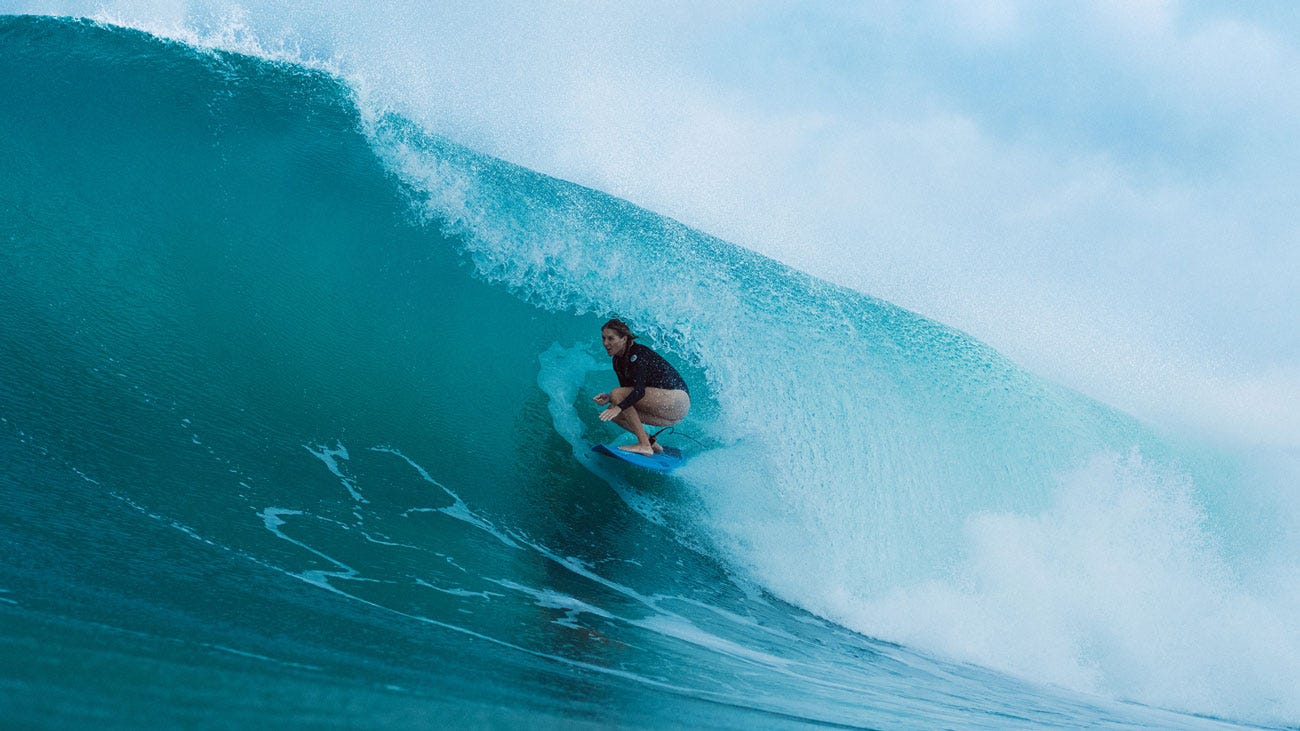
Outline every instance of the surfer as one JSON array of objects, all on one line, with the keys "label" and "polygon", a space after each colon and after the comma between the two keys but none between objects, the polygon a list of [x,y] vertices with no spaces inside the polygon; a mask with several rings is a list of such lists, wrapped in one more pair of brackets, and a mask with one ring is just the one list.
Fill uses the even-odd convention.
[{"label": "surfer", "polygon": [[613,421],[637,437],[637,444],[619,446],[623,450],[649,456],[664,450],[645,430],[645,426],[674,426],[685,417],[690,407],[690,396],[685,381],[671,364],[648,347],[635,342],[636,337],[625,323],[618,319],[611,319],[601,327],[602,344],[611,358],[620,386],[607,393],[598,394],[592,400],[608,407],[599,415],[602,421]]}]

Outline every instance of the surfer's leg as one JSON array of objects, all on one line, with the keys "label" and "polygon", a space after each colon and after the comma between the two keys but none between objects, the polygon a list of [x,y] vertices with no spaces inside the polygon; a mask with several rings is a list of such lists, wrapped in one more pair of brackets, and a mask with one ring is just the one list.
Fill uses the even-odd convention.
[{"label": "surfer's leg", "polygon": [[[675,425],[683,419],[690,409],[690,396],[685,390],[670,390],[655,388],[647,388],[645,394],[634,406],[624,410],[614,421],[637,437],[638,444],[620,447],[625,450],[648,455],[663,452],[663,447],[655,442],[645,430],[645,425],[665,427]],[[615,404],[627,396],[631,389],[621,388],[614,390],[613,395]]]},{"label": "surfer's leg", "polygon": [[655,454],[654,445],[643,424],[636,406],[632,406],[623,410],[615,420],[622,426],[636,436],[638,442],[634,445],[621,445],[619,449],[649,456]]},{"label": "surfer's leg", "polygon": [[644,396],[636,405],[640,419],[643,423],[653,426],[672,426],[681,422],[688,412],[691,404],[689,394],[682,390],[670,390],[655,388],[647,388]]},{"label": "surfer's leg", "polygon": [[[641,402],[636,406],[631,406],[622,410],[620,414],[612,419],[615,423],[633,434],[637,439],[637,443],[633,445],[622,445],[620,449],[650,456],[655,453],[654,446],[644,426],[637,407]],[[615,388],[611,393],[612,402],[616,404],[622,401],[633,390],[625,387]],[[647,389],[647,395],[651,389]],[[645,400],[644,396],[641,401]]]}]

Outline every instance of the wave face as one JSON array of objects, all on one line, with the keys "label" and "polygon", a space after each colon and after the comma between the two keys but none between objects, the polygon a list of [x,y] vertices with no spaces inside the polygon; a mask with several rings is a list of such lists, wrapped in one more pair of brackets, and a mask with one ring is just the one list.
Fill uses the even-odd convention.
[{"label": "wave face", "polygon": [[[1258,492],[1234,499],[1246,477],[1228,461],[1166,444],[1130,418],[1028,374],[970,337],[892,305],[818,280],[610,196],[484,156],[393,115],[359,108],[342,80],[291,64],[193,48],[120,28],[50,18],[0,18],[0,212],[0,453],[7,510],[0,533],[11,557],[0,566],[5,715],[21,723],[64,725],[87,722],[426,726],[447,719],[469,725],[606,724],[781,727],[815,723],[897,727],[1137,726],[1201,728],[1230,724],[1156,708],[1268,721],[1299,718],[1295,575],[1277,547],[1289,524]],[[616,313],[682,366],[697,403],[677,438],[694,458],[670,479],[621,469],[586,451],[612,435],[589,401],[613,379],[597,343],[599,322]]]}]

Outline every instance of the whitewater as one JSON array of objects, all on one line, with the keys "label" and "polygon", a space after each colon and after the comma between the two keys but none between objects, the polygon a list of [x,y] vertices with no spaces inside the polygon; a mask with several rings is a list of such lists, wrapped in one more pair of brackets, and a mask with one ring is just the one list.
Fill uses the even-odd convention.
[{"label": "whitewater", "polygon": [[[1288,728],[1300,722],[1300,471],[1294,298],[1286,286],[1293,234],[1226,202],[1215,218],[1189,193],[1160,189],[1163,209],[1129,201],[1106,224],[1091,218],[1116,201],[1077,183],[1050,193],[1088,201],[1023,212],[1062,251],[1055,260],[988,239],[1012,230],[986,200],[958,201],[952,218],[862,232],[878,216],[917,220],[914,172],[886,192],[833,165],[824,147],[886,159],[943,141],[966,162],[943,167],[959,179],[992,158],[972,128],[954,121],[928,137],[877,124],[872,142],[816,115],[743,125],[698,87],[672,95],[673,65],[630,70],[582,40],[616,26],[636,59],[684,21],[702,35],[734,14],[671,8],[653,23],[629,9],[597,22],[561,9],[391,10],[194,3],[81,7],[27,2],[15,10],[77,17],[0,15],[0,269],[0,485],[10,507],[0,524],[8,555],[0,569],[0,718],[20,726],[465,726],[1007,728],[1013,727]],[[597,330],[607,316],[621,316],[683,371],[697,403],[675,439],[693,458],[670,477],[635,472],[589,453],[611,435],[589,400],[613,379]],[[1224,269],[1220,253],[1183,264],[1188,281],[1162,274],[1173,295],[1126,289],[1121,279],[1053,279],[1052,269],[1107,253],[1122,267],[1150,266],[1159,250],[1120,254],[1108,228],[1158,223],[1178,219],[1180,245],[1199,251],[1198,233],[1277,236],[1254,250],[1269,266]],[[983,173],[1022,190],[1043,182],[1024,149]],[[787,7],[749,17],[749,41],[772,40],[770,23],[827,21]],[[1220,271],[1219,290],[1168,314],[1200,268]],[[1294,184],[1283,177],[1265,198],[1283,204]],[[868,209],[857,220],[828,212],[835,205]],[[984,216],[998,224],[962,230],[956,222]],[[706,142],[674,137],[687,122]]]}]

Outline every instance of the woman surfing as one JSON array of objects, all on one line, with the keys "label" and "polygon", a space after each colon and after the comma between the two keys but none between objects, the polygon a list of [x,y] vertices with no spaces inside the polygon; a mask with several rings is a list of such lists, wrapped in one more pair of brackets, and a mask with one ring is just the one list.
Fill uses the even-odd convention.
[{"label": "woman surfing", "polygon": [[690,407],[690,396],[685,381],[671,364],[648,347],[635,342],[636,337],[625,323],[618,319],[611,319],[601,327],[602,344],[609,355],[620,385],[610,392],[596,395],[592,400],[608,407],[599,415],[602,421],[613,421],[637,437],[637,444],[618,446],[622,450],[651,457],[664,449],[645,431],[645,426],[674,426],[685,417]]}]

